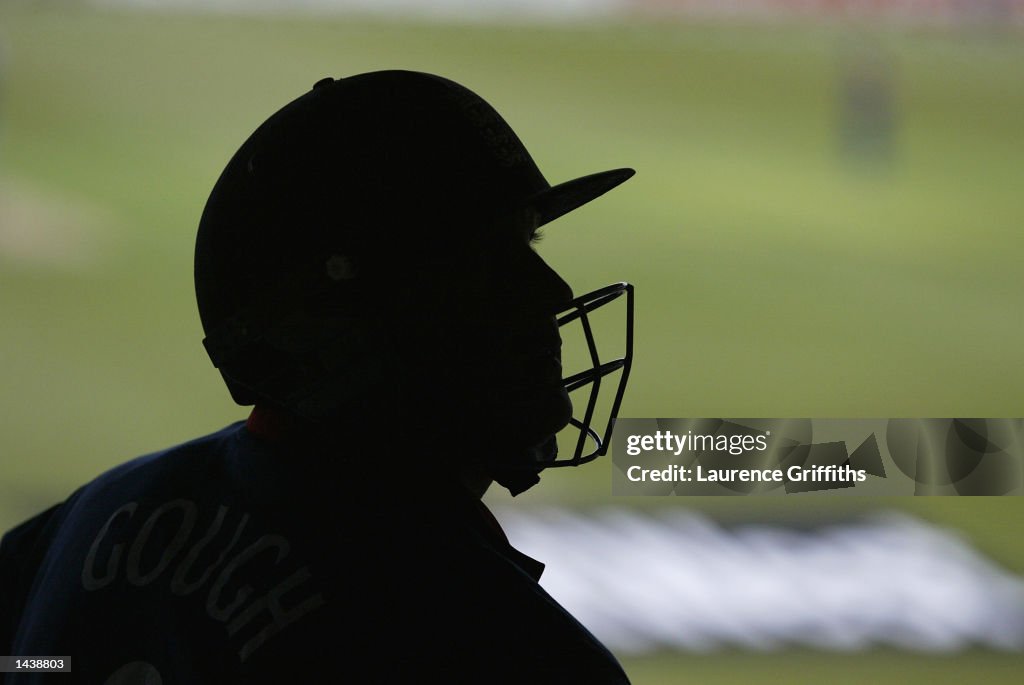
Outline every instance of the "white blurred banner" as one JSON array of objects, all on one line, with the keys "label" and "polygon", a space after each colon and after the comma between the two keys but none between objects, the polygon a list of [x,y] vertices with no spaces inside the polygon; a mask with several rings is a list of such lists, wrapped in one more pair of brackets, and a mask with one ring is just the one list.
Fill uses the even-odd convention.
[{"label": "white blurred banner", "polygon": [[497,512],[514,547],[547,564],[540,584],[617,654],[640,654],[658,649],[705,651],[725,647],[771,650],[796,645],[838,650],[852,650],[882,645],[913,650],[948,651],[975,646],[1015,651],[1024,649],[1024,579],[1009,574],[979,554],[954,533],[902,515],[877,516],[863,522],[799,529],[760,524],[725,528],[697,514],[676,512],[647,515],[620,509],[603,510],[590,515],[554,509],[526,514],[512,509]]}]

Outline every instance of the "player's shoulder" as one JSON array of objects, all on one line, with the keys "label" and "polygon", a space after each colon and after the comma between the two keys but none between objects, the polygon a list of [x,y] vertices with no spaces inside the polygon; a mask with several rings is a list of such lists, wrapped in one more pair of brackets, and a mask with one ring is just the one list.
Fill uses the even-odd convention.
[{"label": "player's shoulder", "polygon": [[114,489],[123,496],[126,492],[137,491],[140,495],[154,488],[173,490],[180,479],[200,481],[212,471],[224,470],[226,463],[238,449],[244,430],[244,422],[236,422],[212,433],[130,459],[100,474],[80,488],[75,494],[82,497],[95,496]]},{"label": "player's shoulder", "polygon": [[164,449],[142,455],[123,462],[101,473],[75,490],[62,502],[47,512],[51,533],[75,534],[81,526],[93,527],[119,508],[133,503],[172,500],[188,493],[199,496],[203,491],[220,487],[231,477],[232,465],[238,462],[237,454],[244,439],[244,422],[237,422],[217,431]]},{"label": "player's shoulder", "polygon": [[196,476],[196,468],[204,465],[208,468],[222,456],[231,454],[244,428],[244,422],[237,422],[215,432],[166,448],[129,459],[101,473],[76,489],[65,499],[7,531],[3,537],[9,548],[15,541],[38,537],[42,528],[49,527],[66,517],[67,510],[84,499],[94,499],[112,491],[123,495],[126,489],[139,491],[154,487],[165,487],[173,483],[175,474]]}]

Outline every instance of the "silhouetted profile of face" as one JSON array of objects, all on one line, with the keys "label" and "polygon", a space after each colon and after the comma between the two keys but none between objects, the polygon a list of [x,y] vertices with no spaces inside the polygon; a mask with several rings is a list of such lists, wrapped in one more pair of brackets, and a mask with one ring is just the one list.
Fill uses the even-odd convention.
[{"label": "silhouetted profile of face", "polygon": [[436,243],[399,261],[402,273],[395,275],[397,310],[391,335],[395,341],[401,398],[392,398],[418,418],[419,429],[430,437],[476,442],[469,447],[494,450],[497,442],[513,451],[538,445],[567,425],[573,408],[562,382],[561,341],[554,316],[568,306],[573,296],[570,286],[535,252],[536,220],[531,211],[522,211],[453,235],[440,235]]}]

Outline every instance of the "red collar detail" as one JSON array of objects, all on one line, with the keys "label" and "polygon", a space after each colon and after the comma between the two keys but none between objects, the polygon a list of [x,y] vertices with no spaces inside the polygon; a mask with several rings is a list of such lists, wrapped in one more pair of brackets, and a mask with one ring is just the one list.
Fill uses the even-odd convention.
[{"label": "red collar detail", "polygon": [[246,422],[246,426],[249,432],[261,439],[273,442],[283,441],[296,433],[298,427],[296,419],[290,415],[279,410],[264,406],[255,405]]}]

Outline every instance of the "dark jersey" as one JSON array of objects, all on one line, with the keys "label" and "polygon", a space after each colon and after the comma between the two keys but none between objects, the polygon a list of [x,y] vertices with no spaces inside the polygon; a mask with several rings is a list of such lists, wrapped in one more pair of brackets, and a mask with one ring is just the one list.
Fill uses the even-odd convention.
[{"label": "dark jersey", "polygon": [[261,439],[240,422],[207,437],[125,463],[79,489],[66,500],[9,532],[0,544],[0,654],[24,656],[69,656],[72,674],[8,674],[4,683],[70,682],[102,685],[307,682],[628,683],[615,658],[537,584],[542,566],[511,547],[487,510],[459,486],[407,477],[399,464],[370,459],[371,468],[322,468],[334,451],[328,445]]}]

